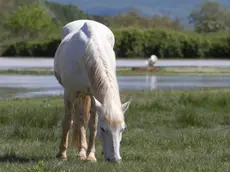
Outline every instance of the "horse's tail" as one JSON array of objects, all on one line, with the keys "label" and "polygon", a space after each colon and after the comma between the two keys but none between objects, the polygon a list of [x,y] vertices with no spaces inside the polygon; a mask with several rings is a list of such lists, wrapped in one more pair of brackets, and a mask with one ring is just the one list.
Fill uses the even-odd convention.
[{"label": "horse's tail", "polygon": [[[74,110],[73,108],[73,125],[72,138],[71,147],[78,148],[80,145],[80,135],[79,126],[78,126],[80,121],[79,120],[79,116],[75,116],[77,115],[81,115],[80,114],[76,114],[75,109],[76,103],[75,105],[76,101],[73,106]],[[84,127],[86,128],[90,117],[91,101],[91,100],[90,96],[84,96],[80,102],[84,103],[83,104],[84,112]]]}]

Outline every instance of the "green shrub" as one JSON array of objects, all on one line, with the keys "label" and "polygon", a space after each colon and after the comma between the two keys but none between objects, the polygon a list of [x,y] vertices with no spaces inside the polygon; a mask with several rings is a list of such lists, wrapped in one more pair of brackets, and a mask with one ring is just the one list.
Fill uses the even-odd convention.
[{"label": "green shrub", "polygon": [[28,56],[35,57],[54,57],[55,52],[61,40],[55,39],[44,42],[25,42],[23,41],[15,43],[8,45],[4,45],[2,54],[0,55],[5,56],[9,56],[28,57]]},{"label": "green shrub", "polygon": [[[230,33],[208,34],[201,34],[181,32],[176,31],[172,30],[162,29],[145,29],[127,28],[125,29],[119,29],[113,30],[116,40],[114,49],[116,53],[117,57],[126,58],[131,58],[138,57],[147,58],[152,54],[156,54],[160,58],[230,58]],[[7,45],[2,48],[1,56],[21,56],[44,57],[53,57],[60,41],[59,39],[54,39],[44,42],[19,42]]]}]

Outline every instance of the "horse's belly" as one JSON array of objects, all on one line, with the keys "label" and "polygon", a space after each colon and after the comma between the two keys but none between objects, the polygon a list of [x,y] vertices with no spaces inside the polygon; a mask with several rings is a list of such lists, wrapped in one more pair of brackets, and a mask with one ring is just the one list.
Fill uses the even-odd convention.
[{"label": "horse's belly", "polygon": [[89,83],[88,78],[86,74],[87,73],[83,71],[78,68],[73,68],[75,69],[71,69],[63,71],[61,75],[62,80],[64,88],[74,91],[81,91],[88,90],[89,88]]}]

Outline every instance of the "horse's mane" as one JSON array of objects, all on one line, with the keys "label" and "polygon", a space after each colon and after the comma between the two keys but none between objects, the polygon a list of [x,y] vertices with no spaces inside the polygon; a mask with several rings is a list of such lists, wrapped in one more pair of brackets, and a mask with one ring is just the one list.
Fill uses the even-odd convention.
[{"label": "horse's mane", "polygon": [[[102,113],[106,119],[110,121],[118,120],[122,116],[116,116],[121,108],[121,105],[119,91],[115,69],[115,64],[113,64],[112,58],[115,58],[115,54],[112,48],[109,43],[105,38],[101,37],[98,40],[98,36],[96,32],[94,32],[92,28],[88,28],[91,34],[87,33],[90,39],[89,40],[84,57],[85,64],[87,71],[88,76],[92,90],[96,98],[102,103],[104,112]],[[121,121],[124,118],[122,117]]]}]

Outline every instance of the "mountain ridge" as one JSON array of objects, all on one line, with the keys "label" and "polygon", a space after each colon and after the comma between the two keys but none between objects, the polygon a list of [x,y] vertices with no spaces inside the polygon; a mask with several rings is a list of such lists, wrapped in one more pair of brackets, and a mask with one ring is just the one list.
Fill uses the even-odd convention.
[{"label": "mountain ridge", "polygon": [[[50,1],[63,4],[68,4],[68,3],[76,5],[82,10],[87,13],[91,15],[115,15],[121,12],[125,12],[129,10],[130,9],[138,10],[139,11],[144,15],[151,16],[155,14],[162,15],[166,15],[172,18],[178,17],[182,22],[184,22],[188,23],[188,17],[193,8],[200,4],[204,0],[192,0],[194,1],[188,0],[145,0],[139,1],[141,0],[127,0],[123,1],[119,0],[114,1],[102,0],[95,1],[91,0],[77,0],[79,1],[71,0],[48,0]],[[229,9],[230,9],[230,5],[229,0],[218,0],[218,1],[221,5],[225,6]]]}]

